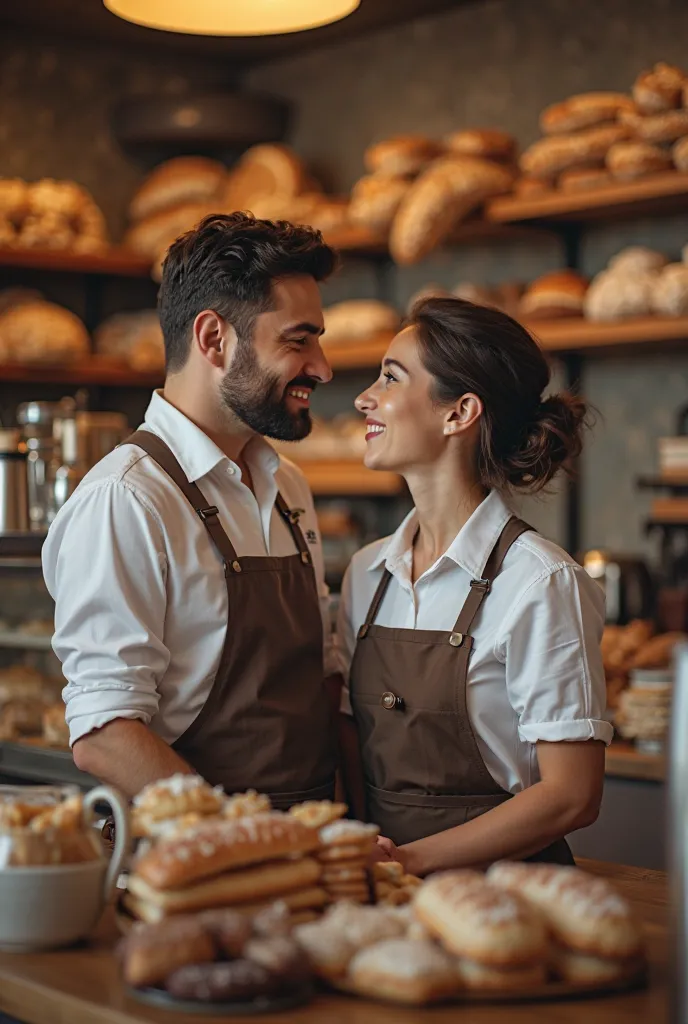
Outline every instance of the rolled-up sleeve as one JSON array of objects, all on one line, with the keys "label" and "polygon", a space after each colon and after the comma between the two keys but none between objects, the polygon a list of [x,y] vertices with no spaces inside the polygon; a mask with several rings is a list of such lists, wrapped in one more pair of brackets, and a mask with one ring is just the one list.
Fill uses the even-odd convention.
[{"label": "rolled-up sleeve", "polygon": [[166,557],[162,531],[153,513],[142,503],[135,491],[121,479],[102,480],[77,492],[59,514],[51,528],[43,550],[43,568],[46,585],[56,604],[53,648],[62,665],[67,684],[63,692],[71,743],[117,718],[138,719],[148,724],[158,709],[159,695],[158,684],[169,665],[169,652],[164,642],[166,602]]},{"label": "rolled-up sleeve", "polygon": [[604,622],[604,597],[601,589],[580,567],[564,564],[541,576],[530,585],[515,606],[505,626],[498,652],[505,662],[507,691],[511,705],[518,716],[518,734],[524,742],[601,740],[608,744],[614,735],[611,725],[603,719],[606,702],[606,688],[600,648],[600,643]]}]

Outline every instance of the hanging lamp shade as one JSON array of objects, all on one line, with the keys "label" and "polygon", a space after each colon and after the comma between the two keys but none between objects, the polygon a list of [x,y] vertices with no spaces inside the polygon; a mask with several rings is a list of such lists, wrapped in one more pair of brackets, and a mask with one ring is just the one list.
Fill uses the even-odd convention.
[{"label": "hanging lamp shade", "polygon": [[342,19],[358,8],[361,0],[103,0],[105,7],[117,16],[134,23],[151,28],[179,33],[220,36],[257,36],[295,32],[317,27]]}]

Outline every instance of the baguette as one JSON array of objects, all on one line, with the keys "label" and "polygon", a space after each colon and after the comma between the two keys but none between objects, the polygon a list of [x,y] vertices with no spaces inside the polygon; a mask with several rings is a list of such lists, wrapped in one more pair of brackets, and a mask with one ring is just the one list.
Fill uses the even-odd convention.
[{"label": "baguette", "polygon": [[177,838],[163,839],[144,855],[136,865],[136,874],[156,889],[177,888],[222,872],[263,861],[274,860],[295,854],[311,852],[319,846],[318,832],[287,816],[267,815],[233,821],[210,821]]},{"label": "baguette", "polygon": [[610,92],[592,92],[574,96],[562,102],[547,107],[542,113],[540,119],[540,127],[545,135],[573,132],[615,120],[623,109],[633,109],[633,101],[625,94]]},{"label": "baguette", "polygon": [[311,858],[300,858],[293,860],[285,860],[234,871],[179,889],[169,889],[161,890],[153,887],[135,873],[129,877],[128,888],[135,896],[161,907],[171,913],[185,912],[256,901],[315,883],[320,877],[320,864]]},{"label": "baguette", "polygon": [[629,906],[605,880],[591,876],[576,868],[542,864],[500,862],[491,867],[487,876],[491,883],[511,893],[517,892],[544,916],[555,940],[567,949],[589,955],[625,959],[638,955],[642,949],[642,937]]},{"label": "baguette", "polygon": [[547,935],[540,916],[523,900],[511,892],[500,891],[475,872],[452,871],[437,875],[429,880],[417,891],[414,902],[414,910],[417,917],[442,943],[452,953],[489,966],[506,968],[543,962],[546,955]]}]

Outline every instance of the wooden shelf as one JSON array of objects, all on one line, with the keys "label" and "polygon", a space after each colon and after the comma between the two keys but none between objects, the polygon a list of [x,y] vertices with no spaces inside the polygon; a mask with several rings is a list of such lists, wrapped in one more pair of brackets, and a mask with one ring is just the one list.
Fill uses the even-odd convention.
[{"label": "wooden shelf", "polygon": [[399,494],[403,488],[403,481],[398,475],[389,472],[369,470],[360,463],[352,461],[348,462],[312,461],[304,460],[297,463],[304,473],[315,496],[393,496]]},{"label": "wooden shelf", "polygon": [[606,750],[606,759],[605,770],[607,775],[617,777],[647,781],[664,782],[666,777],[666,760],[663,754],[645,754],[637,751],[630,743],[614,740]]},{"label": "wooden shelf", "polygon": [[[542,239],[547,233],[542,227],[518,225],[489,220],[482,215],[472,217],[456,225],[444,246],[452,246],[510,241],[530,241]],[[351,226],[324,233],[325,240],[344,255],[389,259],[388,242],[386,237],[375,234],[364,228]]]},{"label": "wooden shelf", "polygon": [[532,221],[587,221],[631,215],[642,216],[676,212],[680,209],[688,209],[688,175],[674,171],[661,173],[630,183],[615,183],[593,189],[569,193],[555,191],[535,197],[526,199],[510,196],[497,198],[487,203],[486,218],[496,223],[505,224]]},{"label": "wooden shelf", "polygon": [[338,370],[369,368],[379,366],[391,340],[396,332],[390,331],[382,332],[364,340],[327,344],[326,335],[323,340],[323,350],[332,368]]},{"label": "wooden shelf", "polygon": [[618,350],[624,346],[631,347],[684,342],[688,340],[688,317],[637,317],[636,318],[606,323],[594,322],[579,318],[564,318],[553,321],[530,321],[527,326],[546,351],[598,350],[611,349]]},{"label": "wooden shelf", "polygon": [[94,355],[74,362],[59,365],[7,363],[0,365],[0,382],[19,382],[73,385],[84,385],[130,387],[150,389],[160,386],[164,376],[163,372],[137,372],[124,363],[107,357]]},{"label": "wooden shelf", "polygon": [[46,249],[28,249],[0,247],[0,266],[52,271],[73,272],[92,275],[108,275],[130,277],[150,277],[151,261],[127,249],[115,247],[98,254]]}]

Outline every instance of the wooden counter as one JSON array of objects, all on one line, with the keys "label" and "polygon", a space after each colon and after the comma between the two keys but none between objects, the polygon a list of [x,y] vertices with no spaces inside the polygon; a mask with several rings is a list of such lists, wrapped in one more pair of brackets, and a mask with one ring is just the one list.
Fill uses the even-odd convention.
[{"label": "wooden counter", "polygon": [[[651,966],[649,987],[645,990],[601,998],[542,1003],[449,1006],[431,1009],[411,1009],[334,996],[322,996],[308,1007],[278,1015],[253,1017],[257,1024],[362,1024],[420,1024],[424,1022],[461,1020],[462,1024],[538,1024],[578,1024],[584,1018],[587,1024],[647,1024],[663,1024],[667,1019],[667,992],[666,977],[667,945],[666,924],[667,899],[666,878],[661,872],[582,860],[580,866],[613,880],[635,908],[646,929]],[[111,949],[115,936],[112,919],[106,915],[97,940],[87,947],[54,953],[25,955],[0,954],[0,1010],[30,1024],[200,1024],[224,1018],[180,1014],[146,1007],[124,995]]]}]

